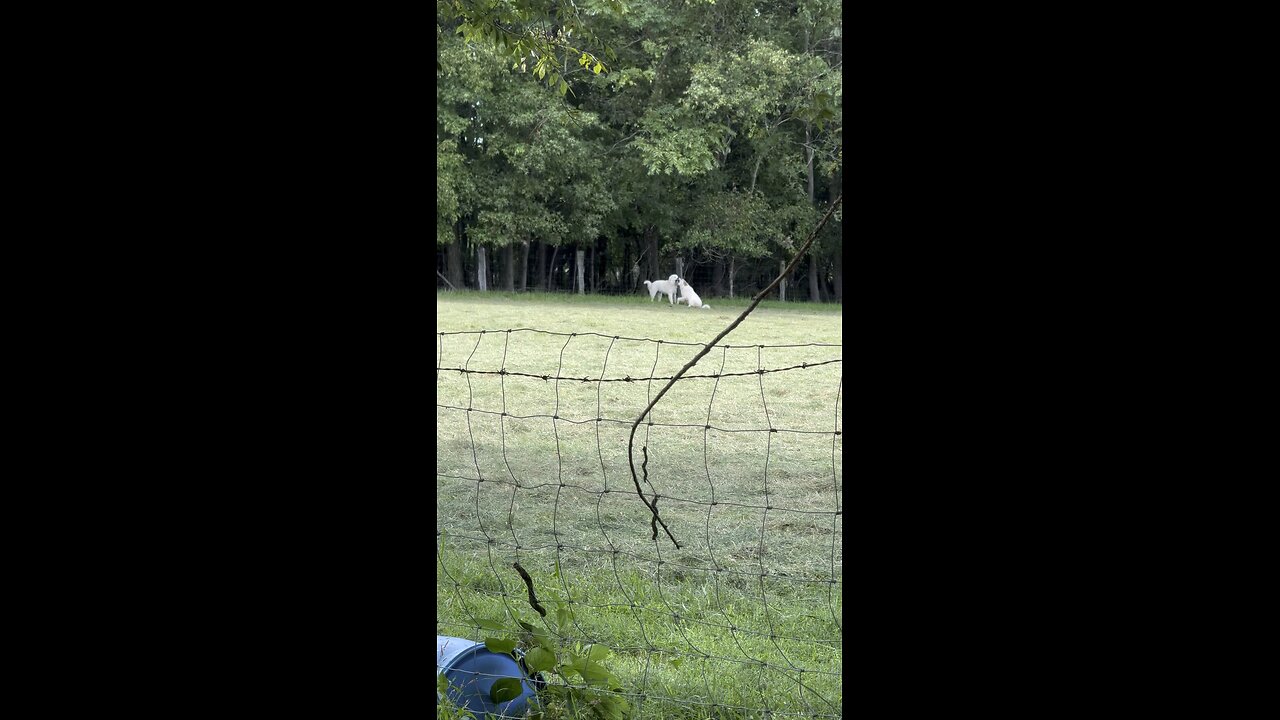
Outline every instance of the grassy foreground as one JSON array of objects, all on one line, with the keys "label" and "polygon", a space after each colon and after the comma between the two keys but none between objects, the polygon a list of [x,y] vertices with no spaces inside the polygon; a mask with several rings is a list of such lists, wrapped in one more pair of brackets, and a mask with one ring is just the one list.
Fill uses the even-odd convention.
[{"label": "grassy foreground", "polygon": [[[682,379],[665,395],[635,435],[635,468],[647,497],[658,494],[661,516],[682,546],[677,550],[660,528],[652,540],[651,514],[636,494],[627,454],[631,423],[667,381],[597,382],[597,378],[671,376],[700,349],[672,342],[708,342],[746,307],[748,300],[708,299],[714,309],[705,311],[632,297],[437,293],[437,330],[447,332],[529,328],[568,333],[601,333],[571,337],[518,331],[436,336],[438,367],[547,375],[549,379],[437,370],[437,633],[479,640],[494,633],[479,630],[476,621],[516,615],[574,643],[602,643],[614,650],[609,663],[639,718],[717,718],[775,716],[837,717],[842,713],[840,627],[842,439],[839,415],[843,399],[841,346],[754,347],[841,342],[839,306],[798,304],[759,308],[722,342],[738,347],[713,349],[688,374],[722,376]],[[543,620],[530,608],[522,581],[510,565],[518,560],[529,572],[549,616]],[[810,366],[757,375],[756,370],[802,365]],[[568,611],[566,623],[555,620],[560,608]]]}]

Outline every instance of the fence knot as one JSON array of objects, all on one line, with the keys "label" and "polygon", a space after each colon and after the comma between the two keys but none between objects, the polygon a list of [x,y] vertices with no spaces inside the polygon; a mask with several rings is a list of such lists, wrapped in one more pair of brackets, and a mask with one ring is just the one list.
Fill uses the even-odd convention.
[{"label": "fence knot", "polygon": [[545,381],[549,380],[549,375],[544,375],[540,377]]}]

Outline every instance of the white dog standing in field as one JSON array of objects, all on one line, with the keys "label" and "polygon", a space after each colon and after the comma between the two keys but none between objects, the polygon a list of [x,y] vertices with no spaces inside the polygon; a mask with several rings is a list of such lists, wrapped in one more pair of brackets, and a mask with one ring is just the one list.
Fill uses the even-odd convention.
[{"label": "white dog standing in field", "polygon": [[700,307],[704,309],[711,309],[709,305],[703,304],[699,296],[689,284],[682,278],[678,280],[678,284],[680,291],[680,298],[675,302],[686,302],[692,308]]},{"label": "white dog standing in field", "polygon": [[659,293],[665,293],[673,306],[675,303],[675,296],[677,289],[677,282],[678,276],[674,274],[667,280],[652,281],[646,280],[644,282],[651,297],[651,303]]}]

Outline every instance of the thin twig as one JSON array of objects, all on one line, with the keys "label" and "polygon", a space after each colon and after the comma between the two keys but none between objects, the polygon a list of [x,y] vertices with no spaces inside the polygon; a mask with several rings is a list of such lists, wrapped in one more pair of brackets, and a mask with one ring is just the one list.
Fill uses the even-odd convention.
[{"label": "thin twig", "polygon": [[645,498],[635,470],[633,452],[635,434],[639,425],[656,404],[681,376],[691,368],[722,339],[738,326],[779,283],[794,270],[815,239],[842,201],[842,194],[835,198],[828,210],[789,264],[771,284],[759,292],[745,311],[709,343],[683,367],[676,374],[659,392],[640,415],[633,423],[629,438],[628,453],[629,463],[634,485],[639,497],[652,512],[654,522],[660,524],[677,549],[681,547],[665,523],[659,516],[655,505]]},{"label": "thin twig", "polygon": [[[654,515],[651,521],[651,527],[652,533],[651,540],[656,540],[657,534],[657,524],[656,526],[657,515]],[[655,492],[652,501],[652,506],[656,512],[658,499],[661,496]]]},{"label": "thin twig", "polygon": [[538,601],[535,595],[533,585],[531,578],[525,569],[516,561],[513,565],[514,569],[519,573],[526,585],[529,597],[529,602],[533,609],[538,612],[541,616],[545,617],[547,613],[545,609]]}]

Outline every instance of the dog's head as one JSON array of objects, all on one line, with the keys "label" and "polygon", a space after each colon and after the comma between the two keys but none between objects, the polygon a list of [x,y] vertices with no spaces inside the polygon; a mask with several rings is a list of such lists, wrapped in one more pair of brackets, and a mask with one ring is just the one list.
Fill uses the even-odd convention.
[{"label": "dog's head", "polygon": [[674,283],[676,283],[678,279],[677,275],[674,274],[669,277],[668,281]]}]

